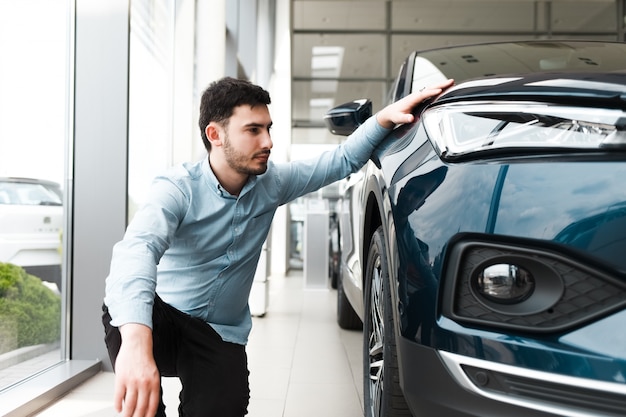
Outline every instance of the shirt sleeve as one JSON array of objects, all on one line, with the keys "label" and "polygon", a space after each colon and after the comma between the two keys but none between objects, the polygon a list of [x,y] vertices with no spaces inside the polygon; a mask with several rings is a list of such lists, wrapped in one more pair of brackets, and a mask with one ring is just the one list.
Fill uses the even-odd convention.
[{"label": "shirt sleeve", "polygon": [[110,271],[105,282],[105,296],[104,301],[112,318],[111,324],[118,327],[128,323],[137,323],[152,327],[152,310],[155,294],[157,266],[161,257],[168,247],[184,214],[186,197],[179,187],[165,177],[157,177],[152,185],[146,202],[136,214],[127,229],[123,239],[113,247]]},{"label": "shirt sleeve", "polygon": [[296,161],[280,166],[281,174],[279,178],[281,190],[283,194],[280,204],[284,204],[296,198],[319,189],[336,181],[340,180],[357,171],[366,164],[374,150],[378,146],[391,130],[383,127],[377,122],[376,117],[372,116],[354,132],[343,143],[333,150],[325,152],[314,158]]}]

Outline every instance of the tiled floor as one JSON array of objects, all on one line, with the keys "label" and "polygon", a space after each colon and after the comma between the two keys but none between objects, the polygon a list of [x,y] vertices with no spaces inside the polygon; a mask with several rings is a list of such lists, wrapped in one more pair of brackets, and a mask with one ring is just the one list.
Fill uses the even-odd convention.
[{"label": "tiled floor", "polygon": [[[253,328],[247,349],[249,358],[251,397],[248,417],[357,417],[363,415],[362,406],[361,332],[343,331],[337,326],[335,318],[336,290],[305,290],[302,272],[297,271],[286,277],[270,278],[269,305],[265,317],[255,317]],[[41,417],[107,417],[116,415],[112,407],[113,373],[102,372],[74,390],[62,399],[37,415]],[[165,400],[169,416],[177,416],[178,380],[170,378],[164,381]]]}]

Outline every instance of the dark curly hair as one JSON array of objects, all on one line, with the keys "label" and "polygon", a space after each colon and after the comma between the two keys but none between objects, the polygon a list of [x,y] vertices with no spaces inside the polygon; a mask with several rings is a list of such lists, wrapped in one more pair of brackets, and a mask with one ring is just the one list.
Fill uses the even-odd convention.
[{"label": "dark curly hair", "polygon": [[203,94],[201,100],[200,107],[199,124],[202,140],[208,152],[211,146],[205,132],[206,127],[213,121],[220,123],[226,126],[236,107],[243,105],[249,105],[253,107],[260,104],[268,106],[271,102],[269,93],[261,87],[254,84],[246,80],[238,79],[229,77],[225,77],[210,84]]}]

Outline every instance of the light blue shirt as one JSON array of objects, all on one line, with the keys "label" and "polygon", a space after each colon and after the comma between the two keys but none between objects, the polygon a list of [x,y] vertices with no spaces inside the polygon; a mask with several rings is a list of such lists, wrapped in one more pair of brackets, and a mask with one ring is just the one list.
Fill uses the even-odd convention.
[{"label": "light blue shirt", "polygon": [[179,310],[209,323],[225,341],[246,345],[252,323],[248,305],[248,298],[263,244],[268,234],[275,211],[281,205],[343,178],[361,168],[367,161],[374,149],[390,130],[382,128],[372,116],[340,146],[313,159],[286,163],[269,162],[267,172],[258,176],[251,176],[239,196],[232,196],[221,187],[206,158],[199,162],[184,164],[172,168],[154,180],[145,203],[130,222],[123,240],[114,245],[110,273],[106,280],[105,302],[112,317],[112,325],[119,326],[128,323],[138,323],[152,327],[152,306],[156,292],[165,302]]}]

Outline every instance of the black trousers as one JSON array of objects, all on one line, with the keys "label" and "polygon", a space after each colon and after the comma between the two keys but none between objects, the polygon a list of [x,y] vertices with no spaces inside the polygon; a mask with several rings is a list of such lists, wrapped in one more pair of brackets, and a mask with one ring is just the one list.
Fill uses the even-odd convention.
[{"label": "black trousers", "polygon": [[[153,351],[156,364],[162,377],[179,377],[182,387],[180,394],[179,416],[184,417],[240,417],[246,415],[249,398],[249,392],[247,358],[244,345],[224,342],[211,326],[201,320],[183,313],[164,302],[157,295],[153,309]],[[121,336],[118,328],[110,325],[111,317],[103,304],[103,314],[102,319],[105,331],[105,340],[113,368],[121,343]],[[156,417],[166,417],[161,389],[161,399]]]}]

